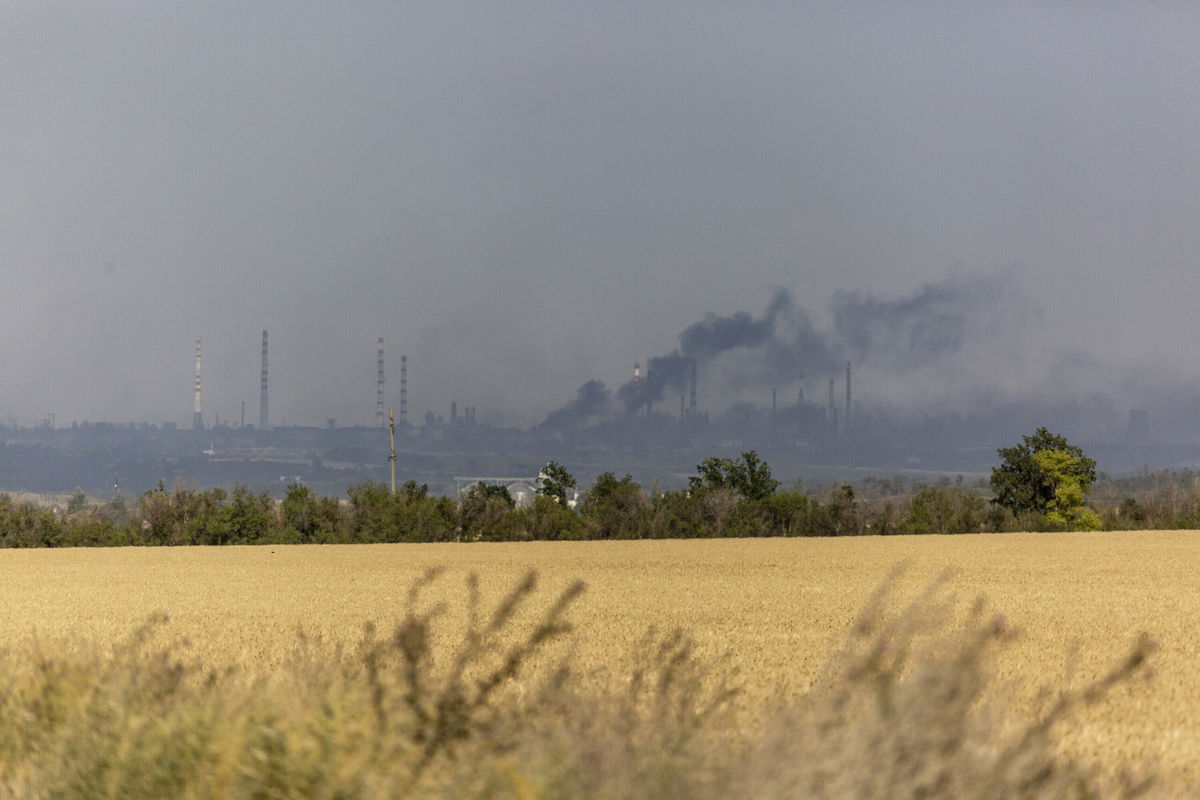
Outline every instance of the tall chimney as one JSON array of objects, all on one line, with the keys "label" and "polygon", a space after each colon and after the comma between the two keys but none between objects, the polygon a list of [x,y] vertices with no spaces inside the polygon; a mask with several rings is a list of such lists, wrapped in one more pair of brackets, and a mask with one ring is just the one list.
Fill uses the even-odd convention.
[{"label": "tall chimney", "polygon": [[378,341],[377,374],[377,399],[376,408],[377,426],[382,429],[385,425],[384,412],[384,387],[385,383],[384,370],[384,339],[379,336]]},{"label": "tall chimney", "polygon": [[803,406],[804,404],[805,380],[805,376],[803,372],[799,373],[798,390],[798,405]]},{"label": "tall chimney", "polygon": [[402,354],[401,359],[400,398],[400,421],[403,426],[407,421],[407,356]]},{"label": "tall chimney", "polygon": [[259,430],[269,430],[268,372],[268,330],[262,330],[262,339],[261,377],[260,386],[260,405]]},{"label": "tall chimney", "polygon": [[849,432],[851,425],[852,400],[851,395],[851,364],[847,361],[846,368],[845,407],[845,414],[844,427],[847,432]]},{"label": "tall chimney", "polygon": [[777,389],[773,388],[772,391],[772,404],[771,421],[774,422],[776,418],[777,414]]},{"label": "tall chimney", "polygon": [[690,411],[694,414],[697,410],[697,361],[694,357],[690,359],[690,390],[689,405]]},{"label": "tall chimney", "polygon": [[201,371],[202,349],[201,339],[197,338],[195,341],[195,362],[194,385],[193,430],[203,430],[201,399]]}]

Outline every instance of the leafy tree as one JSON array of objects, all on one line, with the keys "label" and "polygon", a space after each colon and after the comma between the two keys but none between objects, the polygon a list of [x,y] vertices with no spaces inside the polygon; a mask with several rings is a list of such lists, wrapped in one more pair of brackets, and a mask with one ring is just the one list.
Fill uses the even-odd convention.
[{"label": "leafy tree", "polygon": [[709,457],[696,466],[700,476],[694,476],[689,479],[689,485],[693,490],[706,491],[725,489],[735,492],[746,500],[764,500],[773,495],[780,483],[773,479],[769,465],[760,459],[756,451],[744,452],[739,460],[722,457]]},{"label": "leafy tree", "polygon": [[256,494],[245,486],[239,485],[234,487],[227,501],[209,520],[206,533],[210,540],[203,543],[225,544],[249,544],[269,540],[275,516],[274,501],[268,492],[263,492]]},{"label": "leafy tree", "polygon": [[800,491],[789,491],[775,494],[768,500],[767,505],[770,521],[770,535],[787,537],[808,535],[808,526],[812,503],[809,497]]},{"label": "leafy tree", "polygon": [[292,484],[288,486],[286,494],[280,505],[280,514],[282,526],[281,534],[283,541],[307,543],[317,542],[328,543],[337,541],[342,516],[335,497],[318,497],[309,487],[298,484]]},{"label": "leafy tree", "polygon": [[632,539],[643,538],[648,516],[648,505],[639,485],[628,474],[618,480],[612,472],[606,472],[599,476],[585,494],[581,512],[587,524],[588,538],[601,539]]},{"label": "leafy tree", "polygon": [[510,510],[515,508],[515,501],[507,487],[503,485],[493,484],[486,484],[481,481],[473,489],[481,493],[484,498],[491,500],[498,500],[503,502]]},{"label": "leafy tree", "polygon": [[984,499],[958,488],[933,487],[922,490],[915,495],[910,504],[908,532],[916,534],[944,534],[978,532],[985,521],[986,503]]},{"label": "leafy tree", "polygon": [[501,485],[488,485],[481,481],[470,487],[460,500],[459,507],[459,518],[460,538],[464,541],[503,541],[515,538],[510,512],[515,508],[515,502],[507,488]]},{"label": "leafy tree", "polygon": [[567,502],[567,489],[574,489],[577,485],[576,480],[566,468],[554,461],[549,461],[538,475],[536,493],[541,496],[555,499],[564,506]]},{"label": "leafy tree", "polygon": [[1088,529],[1100,528],[1100,521],[1095,512],[1085,507],[1086,497],[1094,478],[1094,462],[1090,480],[1076,468],[1075,459],[1068,453],[1061,450],[1043,450],[1034,454],[1034,460],[1047,477],[1053,489],[1053,496],[1047,504],[1046,515],[1052,522],[1081,526]]},{"label": "leafy tree", "polygon": [[172,490],[168,491],[160,481],[158,488],[145,492],[139,500],[137,518],[142,521],[142,539],[145,544],[179,545],[221,543],[221,533],[210,529],[217,513],[227,498],[226,492],[218,487],[204,492],[179,482]]},{"label": "leafy tree", "polygon": [[1064,437],[1051,433],[1042,426],[1031,436],[1024,436],[1021,444],[997,450],[1002,462],[992,471],[991,486],[996,496],[993,502],[1017,514],[1028,512],[1043,514],[1057,522],[1074,522],[1081,516],[1086,498],[1096,477],[1094,460],[1085,456],[1080,448],[1069,444]]},{"label": "leafy tree", "polygon": [[1125,520],[1134,527],[1140,527],[1146,524],[1149,515],[1145,506],[1136,499],[1132,497],[1126,497],[1121,503],[1116,513],[1121,519]]},{"label": "leafy tree", "polygon": [[76,486],[68,504],[67,509],[67,514],[74,514],[83,511],[86,506],[86,496],[81,487]]},{"label": "leafy tree", "polygon": [[422,542],[445,541],[451,539],[456,527],[458,510],[453,500],[443,497],[429,497],[428,485],[409,480],[393,495],[385,484],[367,480],[348,489],[349,509],[349,521],[354,541],[371,542]]},{"label": "leafy tree", "polygon": [[514,528],[521,531],[520,538],[536,540],[576,540],[584,538],[581,517],[561,502],[558,496],[536,496],[532,506],[515,511],[512,515]]},{"label": "leafy tree", "polygon": [[815,536],[839,536],[862,535],[865,523],[853,487],[847,483],[829,492],[826,502],[813,502],[808,517],[808,534]]},{"label": "leafy tree", "polygon": [[650,538],[699,538],[709,535],[700,503],[695,502],[696,498],[684,491],[654,492],[651,501],[651,516],[649,534]]}]

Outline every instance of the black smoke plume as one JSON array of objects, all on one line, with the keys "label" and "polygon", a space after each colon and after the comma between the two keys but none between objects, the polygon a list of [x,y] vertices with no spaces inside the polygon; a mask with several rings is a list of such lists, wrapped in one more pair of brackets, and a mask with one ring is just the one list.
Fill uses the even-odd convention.
[{"label": "black smoke plume", "polygon": [[893,372],[934,363],[956,355],[971,337],[989,324],[997,309],[1002,313],[1010,313],[1010,301],[1020,299],[1014,296],[1014,286],[1005,274],[948,279],[924,285],[909,297],[888,299],[861,292],[838,292],[832,300],[833,330],[841,355],[848,360],[886,365]]},{"label": "black smoke plume", "polygon": [[603,382],[598,380],[589,380],[578,388],[576,399],[549,415],[540,426],[549,429],[565,429],[584,426],[611,414],[612,395]]},{"label": "black smoke plume", "polygon": [[1009,271],[990,276],[954,277],[924,285],[907,297],[883,298],[865,292],[837,292],[830,303],[832,326],[828,331],[820,330],[787,290],[777,289],[759,317],[743,310],[723,317],[711,313],[680,332],[678,349],[650,359],[644,376],[621,385],[613,399],[597,380],[583,384],[576,400],[550,415],[545,424],[561,424],[599,418],[614,406],[630,415],[662,401],[668,392],[687,392],[694,360],[700,370],[717,362],[742,385],[776,386],[804,374],[814,378],[839,376],[847,361],[874,368],[885,374],[900,375],[915,368],[945,363],[958,354],[966,344],[985,333],[989,325],[1009,311],[1013,300],[1024,300]]}]

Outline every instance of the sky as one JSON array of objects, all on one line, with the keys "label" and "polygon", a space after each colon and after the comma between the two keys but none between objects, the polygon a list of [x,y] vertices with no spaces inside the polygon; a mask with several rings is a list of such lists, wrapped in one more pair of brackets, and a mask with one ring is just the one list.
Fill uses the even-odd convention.
[{"label": "sky", "polygon": [[[398,404],[399,354],[408,354],[410,418],[474,404],[482,422],[535,424],[592,378],[617,388],[639,361],[680,348],[680,333],[707,315],[763,314],[781,288],[820,331],[832,331],[847,297],[898,309],[940,287],[966,287],[971,333],[953,355],[931,364],[905,357],[898,343],[863,358],[862,402],[899,405],[962,404],[1001,392],[1016,397],[1111,391],[1115,404],[1153,406],[1158,390],[1184,392],[1200,383],[1194,342],[1200,339],[1200,157],[1200,7],[1193,3],[535,2],[83,2],[0,0],[0,418],[191,423],[194,339],[204,340],[204,417],[257,422],[260,331],[270,330],[273,424],[374,424],[376,337],[386,338],[389,406]],[[736,374],[704,397],[713,405],[735,395]]]}]

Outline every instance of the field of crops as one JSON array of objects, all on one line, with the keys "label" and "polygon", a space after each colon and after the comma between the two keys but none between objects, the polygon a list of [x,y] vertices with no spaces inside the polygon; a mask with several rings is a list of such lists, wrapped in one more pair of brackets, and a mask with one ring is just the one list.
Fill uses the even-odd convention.
[{"label": "field of crops", "polygon": [[268,671],[284,660],[299,626],[327,642],[355,640],[367,620],[385,629],[402,614],[407,588],[428,566],[443,565],[448,571],[425,595],[449,605],[447,637],[462,623],[466,573],[478,572],[484,606],[494,605],[531,567],[539,571],[541,608],[577,577],[589,588],[568,614],[578,627],[572,657],[578,664],[599,666],[636,649],[647,628],[683,628],[694,637],[704,658],[728,652],[747,691],[738,701],[743,724],[752,724],[760,708],[779,689],[794,694],[810,686],[830,652],[845,636],[862,605],[900,561],[909,565],[894,594],[899,603],[948,568],[954,570],[953,590],[967,602],[982,594],[1017,627],[1021,636],[998,652],[998,671],[1031,710],[1053,702],[1037,688],[1080,686],[1100,676],[1126,652],[1140,630],[1152,633],[1158,642],[1153,681],[1122,685],[1098,705],[1081,709],[1061,734],[1062,747],[1072,755],[1109,763],[1149,763],[1174,776],[1200,780],[1200,675],[1196,621],[1200,619],[1200,533],[1145,532],[827,539],[120,549],[0,551],[0,636],[11,645],[34,633],[49,648],[64,637],[113,641],[129,633],[154,610],[168,613],[170,634],[187,637],[195,654],[208,662]]}]

